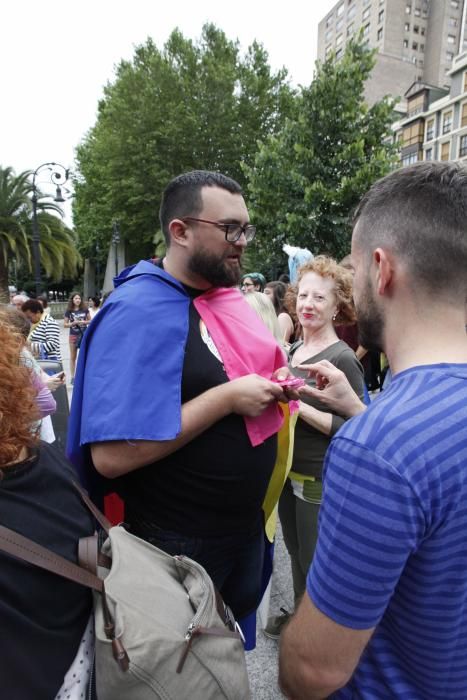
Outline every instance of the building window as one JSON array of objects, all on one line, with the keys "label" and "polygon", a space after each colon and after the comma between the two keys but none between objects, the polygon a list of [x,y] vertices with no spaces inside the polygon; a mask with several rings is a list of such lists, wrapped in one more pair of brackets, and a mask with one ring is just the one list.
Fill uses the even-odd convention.
[{"label": "building window", "polygon": [[414,16],[419,17],[421,16],[421,9],[419,8],[415,8],[414,12]]},{"label": "building window", "polygon": [[426,136],[426,140],[429,141],[433,139],[434,137],[434,128],[435,120],[431,119],[427,121]]},{"label": "building window", "polygon": [[431,148],[425,150],[425,159],[426,161],[430,161],[433,160],[433,149]]},{"label": "building window", "polygon": [[467,125],[467,102],[462,105],[461,110],[461,114],[460,127],[466,127]]},{"label": "building window", "polygon": [[411,14],[411,5],[406,5],[405,12],[407,14]]},{"label": "building window", "polygon": [[450,34],[448,34],[447,39],[447,43],[450,44],[455,44],[456,40],[456,38],[454,35]]},{"label": "building window", "polygon": [[407,106],[407,116],[413,116],[416,114],[424,111],[425,103],[425,97],[424,93],[422,93],[408,99]]},{"label": "building window", "polygon": [[410,23],[406,22],[404,27],[406,32],[410,31]]},{"label": "building window", "polygon": [[442,133],[445,134],[450,132],[452,127],[452,111],[451,111],[444,113],[442,119]]},{"label": "building window", "polygon": [[412,164],[417,162],[418,160],[418,153],[416,152],[414,153],[408,154],[402,157],[401,161],[403,166],[411,165]]},{"label": "building window", "polygon": [[343,4],[345,3],[341,3],[337,9],[337,10],[336,14],[338,18],[339,17],[343,14],[345,5]]},{"label": "building window", "polygon": [[425,45],[424,44],[420,44],[420,51],[423,52],[424,52]]},{"label": "building window", "polygon": [[377,32],[377,39],[378,41],[382,40],[383,34],[383,28],[379,28]]},{"label": "building window", "polygon": [[419,119],[416,123],[411,124],[403,129],[403,146],[405,147],[412,146],[416,144],[422,144],[424,136],[424,126],[423,121]]},{"label": "building window", "polygon": [[450,4],[453,9],[459,9],[459,0],[451,0]]},{"label": "building window", "polygon": [[448,21],[448,25],[452,27],[457,27],[458,25],[458,21],[456,18],[450,17],[449,17]]},{"label": "building window", "polygon": [[413,115],[424,111],[425,105],[425,95],[426,94],[422,93],[415,96],[416,97],[409,98],[408,103],[408,115],[413,117]]},{"label": "building window", "polygon": [[412,48],[414,51],[418,50],[418,44],[417,42],[413,42],[412,44]]},{"label": "building window", "polygon": [[354,31],[354,24],[353,22],[349,24],[347,28],[347,36],[350,36]]},{"label": "building window", "polygon": [[338,46],[342,43],[343,37],[342,33],[336,37],[336,46]]},{"label": "building window", "polygon": [[414,25],[413,30],[414,33],[417,34],[419,33],[419,27],[418,25]]},{"label": "building window", "polygon": [[341,48],[337,49],[335,56],[336,61],[341,59],[343,54],[343,50],[344,49]]},{"label": "building window", "polygon": [[384,16],[384,10],[381,10],[378,15],[378,23],[379,23],[383,22]]},{"label": "building window", "polygon": [[349,20],[353,18],[356,12],[356,7],[357,6],[353,5],[349,8],[347,15],[347,20]]},{"label": "building window", "polygon": [[449,160],[450,152],[450,143],[449,141],[442,144],[441,145],[441,149],[440,160],[445,161]]},{"label": "building window", "polygon": [[369,23],[365,25],[363,29],[363,36],[366,37],[369,35],[370,28],[370,24]]},{"label": "building window", "polygon": [[370,7],[369,7],[365,9],[362,15],[362,21],[365,21],[369,17],[371,9]]},{"label": "building window", "polygon": [[337,20],[335,27],[336,32],[340,30],[342,28],[343,24],[343,19],[342,17]]},{"label": "building window", "polygon": [[333,16],[331,13],[326,19],[326,28],[328,28],[331,24],[333,20]]},{"label": "building window", "polygon": [[420,30],[420,32],[421,36],[425,36],[425,27],[422,26]]},{"label": "building window", "polygon": [[403,46],[404,48],[408,48],[408,41],[409,40],[405,39],[403,41]]},{"label": "building window", "polygon": [[454,57],[454,53],[452,52],[446,52],[445,57],[447,62],[451,63]]},{"label": "building window", "polygon": [[467,135],[464,135],[460,137],[459,144],[459,157],[463,157],[467,156]]},{"label": "building window", "polygon": [[463,92],[467,92],[467,71],[464,72],[463,88]]}]

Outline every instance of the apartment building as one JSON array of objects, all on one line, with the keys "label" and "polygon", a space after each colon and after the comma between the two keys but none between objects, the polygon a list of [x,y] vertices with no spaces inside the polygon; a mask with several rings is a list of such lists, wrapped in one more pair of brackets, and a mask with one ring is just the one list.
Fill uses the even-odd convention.
[{"label": "apartment building", "polygon": [[378,50],[376,65],[366,86],[366,99],[371,104],[388,94],[402,98],[397,109],[403,114],[406,110],[406,94],[409,86],[416,82],[422,82],[437,88],[450,88],[451,72],[454,56],[467,50],[467,0],[339,0],[321,21],[318,27],[318,59],[324,61],[333,51],[338,61],[342,55],[346,44],[354,34],[361,29],[369,46]]},{"label": "apartment building", "polygon": [[415,82],[406,93],[407,105],[407,116],[393,125],[394,136],[400,147],[401,165],[406,165],[423,160],[467,160],[467,50],[454,59],[448,75],[451,82],[449,90],[437,88],[421,82]]}]

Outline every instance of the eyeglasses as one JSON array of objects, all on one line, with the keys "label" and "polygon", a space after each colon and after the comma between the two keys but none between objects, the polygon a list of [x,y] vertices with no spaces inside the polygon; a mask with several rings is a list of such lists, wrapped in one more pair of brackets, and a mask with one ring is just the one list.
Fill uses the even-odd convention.
[{"label": "eyeglasses", "polygon": [[242,288],[245,287],[253,287],[255,286],[254,283],[249,283],[243,282],[241,286]]},{"label": "eyeglasses", "polygon": [[242,234],[244,234],[247,243],[251,242],[255,236],[256,232],[256,226],[248,224],[242,225],[235,223],[223,223],[191,217],[185,217],[181,219],[183,222],[194,221],[213,225],[224,231],[226,241],[231,242],[235,242],[239,240]]}]

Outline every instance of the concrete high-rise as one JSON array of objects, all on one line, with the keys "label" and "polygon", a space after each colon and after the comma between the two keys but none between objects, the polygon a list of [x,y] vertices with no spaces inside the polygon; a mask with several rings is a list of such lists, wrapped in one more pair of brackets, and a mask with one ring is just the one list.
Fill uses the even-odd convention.
[{"label": "concrete high-rise", "polygon": [[388,94],[402,98],[398,108],[403,113],[406,108],[405,93],[414,82],[422,82],[435,87],[450,88],[450,73],[454,56],[467,49],[467,0],[339,0],[321,21],[318,27],[318,59],[324,61],[334,50],[337,61],[341,57],[346,44],[354,34],[361,29],[369,46],[378,50],[376,65],[366,86],[366,97],[370,104]]}]

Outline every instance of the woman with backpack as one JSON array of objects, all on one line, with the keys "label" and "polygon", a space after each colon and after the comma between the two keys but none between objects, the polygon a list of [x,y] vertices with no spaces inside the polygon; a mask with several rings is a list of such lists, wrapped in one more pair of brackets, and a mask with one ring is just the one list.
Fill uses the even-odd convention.
[{"label": "woman with backpack", "polygon": [[[93,535],[94,523],[71,481],[76,477],[72,467],[57,449],[41,441],[33,427],[39,416],[30,369],[20,363],[22,340],[4,314],[0,314],[0,416],[0,524],[76,563],[79,538]],[[88,627],[92,604],[91,594],[86,588],[35,566],[31,566],[8,554],[0,551],[0,677],[2,681],[2,696],[11,700],[53,700],[63,687],[65,675],[75,658]],[[79,679],[85,686],[85,675]]]}]

